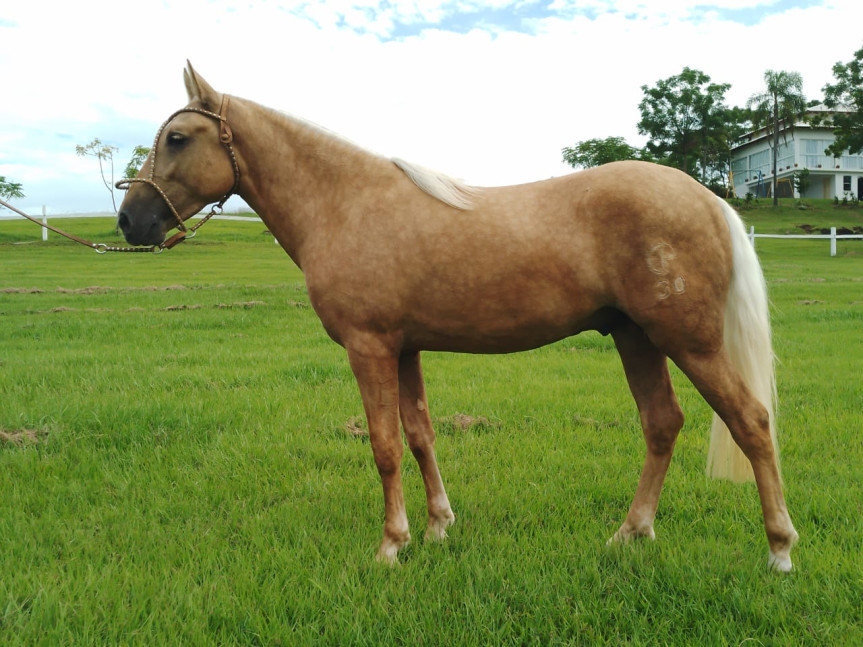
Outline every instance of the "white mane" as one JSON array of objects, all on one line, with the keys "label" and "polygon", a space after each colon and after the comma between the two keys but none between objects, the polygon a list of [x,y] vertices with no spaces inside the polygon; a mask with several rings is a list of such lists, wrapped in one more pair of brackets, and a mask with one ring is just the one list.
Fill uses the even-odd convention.
[{"label": "white mane", "polygon": [[392,162],[400,169],[422,190],[433,197],[457,209],[468,211],[473,209],[474,205],[473,201],[479,190],[444,174],[398,158],[392,158]]}]

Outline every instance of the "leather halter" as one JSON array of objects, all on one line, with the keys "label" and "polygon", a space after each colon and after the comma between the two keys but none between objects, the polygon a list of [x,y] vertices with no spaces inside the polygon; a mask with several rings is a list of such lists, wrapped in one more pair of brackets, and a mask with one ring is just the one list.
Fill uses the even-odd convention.
[{"label": "leather halter", "polygon": [[[226,201],[237,191],[240,181],[240,175],[239,166],[232,146],[233,138],[233,133],[227,121],[227,113],[230,100],[229,95],[223,94],[219,113],[200,108],[188,107],[177,110],[165,121],[156,133],[152,150],[152,161],[148,177],[128,178],[118,181],[115,186],[122,190],[127,190],[135,183],[145,184],[152,187],[162,198],[177,221],[178,233],[154,248],[163,249],[169,249],[183,240],[194,236],[197,229],[214,215],[220,213]],[[226,150],[231,161],[234,175],[234,183],[231,189],[211,208],[210,212],[191,228],[186,227],[184,218],[182,218],[165,192],[156,182],[155,175],[158,147],[162,133],[171,121],[178,115],[184,113],[193,113],[200,114],[219,121],[220,127],[220,133],[219,140]],[[109,247],[107,251],[119,251]]]},{"label": "leather halter", "polygon": [[[193,237],[197,229],[213,216],[220,213],[224,204],[238,189],[240,180],[239,166],[232,146],[233,134],[227,122],[227,112],[230,99],[229,95],[223,95],[219,114],[198,108],[183,108],[172,114],[162,125],[156,135],[152,149],[153,161],[148,178],[129,178],[121,180],[114,185],[119,189],[126,190],[134,183],[143,183],[153,187],[163,199],[177,220],[179,232],[160,244],[149,247],[122,247],[110,246],[104,243],[96,243],[69,233],[42,222],[0,199],[0,204],[40,226],[90,248],[101,254],[108,252],[146,252],[159,253],[165,249],[169,249],[187,238]],[[234,186],[211,209],[209,213],[190,229],[186,227],[183,220],[164,191],[159,187],[154,178],[157,148],[161,134],[170,121],[179,114],[186,112],[198,113],[220,121],[220,141],[227,151],[232,164],[234,175]]]}]

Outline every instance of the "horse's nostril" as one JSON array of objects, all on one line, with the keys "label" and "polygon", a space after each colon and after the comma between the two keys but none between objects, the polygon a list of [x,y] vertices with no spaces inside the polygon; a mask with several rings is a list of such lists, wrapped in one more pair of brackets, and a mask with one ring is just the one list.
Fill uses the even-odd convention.
[{"label": "horse's nostril", "polygon": [[129,219],[125,212],[121,211],[118,216],[118,224],[119,228],[125,232],[128,228],[130,224]]}]

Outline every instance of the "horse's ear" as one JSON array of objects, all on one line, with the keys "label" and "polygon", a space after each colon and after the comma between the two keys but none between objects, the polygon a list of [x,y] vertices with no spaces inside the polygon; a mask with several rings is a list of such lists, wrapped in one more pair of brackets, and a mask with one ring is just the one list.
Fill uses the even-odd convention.
[{"label": "horse's ear", "polygon": [[184,81],[190,103],[191,102],[198,99],[202,104],[205,109],[214,110],[218,108],[220,101],[217,93],[194,69],[187,59],[187,65],[184,71]]}]

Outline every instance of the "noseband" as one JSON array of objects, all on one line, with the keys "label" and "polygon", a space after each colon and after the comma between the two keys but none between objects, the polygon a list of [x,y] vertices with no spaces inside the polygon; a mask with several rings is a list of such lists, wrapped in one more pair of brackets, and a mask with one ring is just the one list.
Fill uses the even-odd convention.
[{"label": "noseband", "polygon": [[[177,221],[178,233],[158,246],[159,250],[164,249],[169,249],[183,240],[194,236],[197,229],[213,216],[222,212],[222,208],[227,200],[237,191],[240,180],[240,171],[234,150],[232,146],[233,136],[231,129],[227,121],[227,112],[230,99],[229,95],[223,94],[219,113],[212,112],[201,108],[187,107],[176,111],[164,122],[157,132],[154,141],[152,151],[152,161],[148,177],[128,178],[118,181],[115,186],[122,190],[127,190],[135,183],[145,184],[152,187],[162,198]],[[181,113],[197,113],[219,121],[220,125],[220,141],[227,151],[232,165],[234,176],[234,183],[231,189],[211,208],[210,212],[191,228],[187,228],[184,221],[165,192],[158,184],[155,179],[158,145],[163,131],[174,118]]]}]

